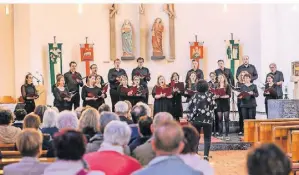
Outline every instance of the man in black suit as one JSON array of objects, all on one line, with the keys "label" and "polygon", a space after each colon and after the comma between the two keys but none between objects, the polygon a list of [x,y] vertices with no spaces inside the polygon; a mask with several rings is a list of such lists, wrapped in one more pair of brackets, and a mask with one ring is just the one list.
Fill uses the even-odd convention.
[{"label": "man in black suit", "polygon": [[217,61],[219,68],[215,70],[216,75],[217,77],[221,74],[225,75],[227,79],[229,84],[234,85],[234,78],[232,74],[230,69],[226,68],[225,69],[224,62],[223,60],[218,60],[218,63]]}]

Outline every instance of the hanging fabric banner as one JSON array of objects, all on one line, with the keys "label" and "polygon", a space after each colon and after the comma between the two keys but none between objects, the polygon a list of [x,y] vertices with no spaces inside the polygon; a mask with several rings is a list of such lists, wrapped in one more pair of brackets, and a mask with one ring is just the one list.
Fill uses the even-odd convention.
[{"label": "hanging fabric banner", "polygon": [[195,35],[195,42],[189,42],[190,46],[190,59],[194,59],[199,63],[198,66],[199,68],[203,69],[203,65],[201,64],[200,63],[201,58],[203,61],[204,50],[203,46],[204,42],[198,42],[197,39],[197,35]]},{"label": "hanging fabric banner", "polygon": [[58,73],[62,73],[62,43],[56,43],[56,38],[54,35],[54,43],[48,43],[49,49],[49,55],[50,71],[51,87],[55,84],[56,80],[56,76]]},{"label": "hanging fabric banner", "polygon": [[81,61],[86,63],[86,76],[89,76],[90,72],[90,61],[94,61],[94,56],[93,45],[95,44],[88,44],[87,41],[88,37],[86,37],[86,43],[84,44],[80,44],[81,60]]},{"label": "hanging fabric banner", "polygon": [[235,77],[235,73],[237,68],[238,68],[239,64],[240,53],[240,49],[239,40],[234,40],[233,37],[233,33],[231,33],[231,39],[229,40],[225,40],[226,44],[226,56],[227,60],[230,60],[227,63],[227,67],[229,67],[230,68],[233,75],[233,77]]}]

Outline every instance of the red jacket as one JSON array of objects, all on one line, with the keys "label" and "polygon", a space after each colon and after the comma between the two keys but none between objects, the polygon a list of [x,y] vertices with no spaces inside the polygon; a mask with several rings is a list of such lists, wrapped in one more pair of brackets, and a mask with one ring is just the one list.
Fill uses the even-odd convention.
[{"label": "red jacket", "polygon": [[92,152],[84,155],[84,158],[87,162],[88,163],[91,170],[99,170],[105,172],[106,175],[129,175],[135,171],[142,168],[141,164],[135,159],[126,155],[123,155],[115,151],[100,151],[96,152]]}]

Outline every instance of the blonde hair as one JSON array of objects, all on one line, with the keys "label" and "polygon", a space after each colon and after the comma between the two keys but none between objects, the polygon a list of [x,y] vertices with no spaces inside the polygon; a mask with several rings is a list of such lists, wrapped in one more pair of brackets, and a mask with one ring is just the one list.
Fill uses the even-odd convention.
[{"label": "blonde hair", "polygon": [[[165,82],[165,80],[166,80],[164,76],[163,75],[159,75],[157,79],[157,86],[160,86],[159,81],[160,78],[163,77]],[[166,85],[166,82],[163,83]]]},{"label": "blonde hair", "polygon": [[[225,75],[224,74],[221,74],[217,76],[220,77],[221,76],[224,80],[224,87],[225,89],[228,85],[228,81]],[[220,88],[220,80],[218,77],[218,88]]]},{"label": "blonde hair", "polygon": [[64,78],[64,76],[62,75],[57,75],[57,76],[56,80],[57,78],[56,86],[59,86],[59,83],[62,78]]},{"label": "blonde hair", "polygon": [[99,113],[96,109],[92,108],[87,108],[82,114],[79,121],[79,128],[82,132],[84,128],[89,127],[94,129],[94,131],[98,131],[99,129],[98,130],[99,117],[100,117]]},{"label": "blonde hair", "polygon": [[42,136],[41,132],[31,128],[26,128],[28,129],[24,129],[18,136],[16,142],[17,149],[18,149],[23,157],[38,157],[39,153],[40,154],[42,147],[43,136]]},{"label": "blonde hair", "polygon": [[124,75],[120,76],[120,85],[124,85],[122,83],[123,79],[126,79],[127,81],[127,86],[128,84],[128,77]]},{"label": "blonde hair", "polygon": [[130,101],[126,100],[123,102],[127,103],[128,107],[129,107],[128,114],[128,118],[131,119],[132,119],[131,115],[132,103]]},{"label": "blonde hair", "polygon": [[29,113],[31,114],[26,115],[23,122],[23,127],[24,129],[27,128],[39,129],[40,125],[41,125],[41,121],[39,116],[33,113]]},{"label": "blonde hair", "polygon": [[242,78],[242,74],[244,74],[244,75],[249,73],[246,71],[241,71],[239,75],[238,76],[238,82],[243,83],[244,83],[244,80]]}]

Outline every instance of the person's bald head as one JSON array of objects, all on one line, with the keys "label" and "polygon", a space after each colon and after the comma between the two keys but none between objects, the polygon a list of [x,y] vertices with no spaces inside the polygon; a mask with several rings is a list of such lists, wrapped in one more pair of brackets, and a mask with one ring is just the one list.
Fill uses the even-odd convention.
[{"label": "person's bald head", "polygon": [[178,154],[183,150],[184,146],[184,141],[183,143],[184,138],[184,134],[182,129],[180,125],[175,121],[165,121],[156,128],[154,133],[154,137],[152,143],[153,150],[156,152],[156,155],[173,155]]}]

